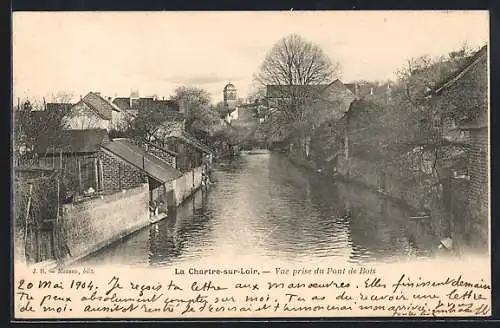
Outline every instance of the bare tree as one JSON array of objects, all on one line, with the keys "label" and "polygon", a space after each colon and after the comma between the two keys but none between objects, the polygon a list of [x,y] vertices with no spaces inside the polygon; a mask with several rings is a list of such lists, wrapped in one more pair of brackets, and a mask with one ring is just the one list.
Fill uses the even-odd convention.
[{"label": "bare tree", "polygon": [[60,91],[55,94],[52,94],[50,98],[50,101],[54,103],[72,103],[73,101],[74,96],[75,96],[73,92],[69,91]]},{"label": "bare tree", "polygon": [[311,107],[311,103],[317,100],[322,86],[333,81],[340,74],[340,67],[338,63],[332,62],[319,46],[295,34],[291,34],[276,43],[267,55],[262,64],[256,79],[261,85],[273,89],[275,101],[270,105],[276,109],[275,113],[279,115],[281,123],[287,126],[291,123],[300,130],[306,129],[304,125],[307,121],[308,113],[307,109]]},{"label": "bare tree", "polygon": [[[36,99],[32,99],[27,99],[22,102],[19,99],[13,110],[14,132],[14,152],[17,157],[32,158],[34,147],[41,138],[48,138],[49,142],[55,146],[60,142],[60,138],[64,127],[64,118],[67,113],[64,106],[47,110],[45,100]],[[52,97],[53,102],[67,103],[71,100],[71,96],[63,97],[62,92],[57,95]]]}]

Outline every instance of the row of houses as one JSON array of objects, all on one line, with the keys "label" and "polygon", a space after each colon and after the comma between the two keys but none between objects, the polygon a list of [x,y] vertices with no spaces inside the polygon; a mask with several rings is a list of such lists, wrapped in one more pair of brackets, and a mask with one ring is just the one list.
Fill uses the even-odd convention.
[{"label": "row of houses", "polygon": [[[433,228],[440,237],[461,236],[467,243],[474,239],[481,241],[483,246],[488,239],[489,173],[487,46],[464,60],[445,80],[427,90],[422,105],[434,110],[429,112],[431,124],[425,123],[426,129],[418,131],[421,135],[408,144],[401,157],[409,159],[404,163],[389,163],[395,159],[379,151],[375,141],[382,135],[387,141],[390,131],[386,129],[370,129],[370,115],[380,115],[377,111],[391,106],[394,97],[391,84],[368,85],[344,84],[337,80],[328,85],[312,86],[313,90],[303,90],[305,86],[267,86],[267,100],[271,108],[279,108],[279,101],[286,101],[290,94],[306,93],[309,97],[313,92],[315,101],[309,107],[312,125],[301,135],[290,136],[285,126],[281,135],[279,130],[274,141],[280,149],[285,149],[295,162],[328,174],[340,175],[374,188],[385,195],[401,199],[415,207],[417,213],[415,217],[431,220],[431,224],[437,224]],[[440,141],[427,150],[426,146],[431,136]],[[393,136],[390,142],[399,147],[398,136]],[[436,195],[433,201],[429,195]],[[405,172],[410,172],[410,176],[405,176]],[[446,214],[440,213],[444,207]],[[374,105],[373,98],[378,105]]]},{"label": "row of houses", "polygon": [[[32,151],[27,155],[29,161],[20,161],[17,170],[21,179],[28,176],[33,181],[33,172],[56,172],[58,207],[55,217],[33,218],[25,222],[57,221],[59,225],[52,225],[51,238],[45,238],[45,246],[39,246],[37,255],[30,257],[36,261],[54,259],[60,260],[62,253],[71,260],[75,260],[143,226],[163,219],[204,184],[213,159],[214,151],[184,129],[182,114],[174,102],[150,98],[106,98],[95,92],[90,92],[74,104],[47,104],[45,111],[64,111],[63,124],[64,128],[56,137],[49,131],[40,135]],[[149,110],[149,106],[168,112],[170,121],[158,122],[157,134],[148,142],[138,139],[113,137],[110,132],[125,129],[125,124],[132,121],[141,110]],[[68,248],[67,244],[72,245],[70,252],[60,252],[61,248]],[[99,237],[91,237],[95,232]],[[35,115],[45,115],[39,112]]]}]

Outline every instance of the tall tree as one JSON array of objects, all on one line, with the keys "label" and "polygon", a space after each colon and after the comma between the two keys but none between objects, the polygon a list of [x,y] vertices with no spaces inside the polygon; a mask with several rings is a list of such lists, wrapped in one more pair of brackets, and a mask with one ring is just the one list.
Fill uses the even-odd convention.
[{"label": "tall tree", "polygon": [[213,110],[211,104],[211,95],[205,90],[200,88],[181,86],[176,89],[174,95],[170,98],[175,101],[176,101],[183,110],[186,121],[186,128],[189,132],[194,124],[197,120],[199,125],[209,126],[214,123],[214,121],[220,116],[215,112]]},{"label": "tall tree", "polygon": [[[61,134],[64,128],[64,116],[69,113],[65,110],[70,108],[66,106],[56,106],[48,110],[44,101],[34,99],[27,99],[21,103],[20,99],[13,109],[14,149],[15,156],[23,155],[33,150],[38,140],[45,136],[55,147],[60,141]],[[52,102],[69,104],[73,95],[66,92],[61,92],[51,98]]]},{"label": "tall tree", "polygon": [[125,133],[126,136],[141,142],[150,142],[154,141],[160,131],[166,132],[178,125],[179,116],[178,113],[171,111],[165,111],[163,106],[157,103],[153,103],[149,106],[146,106],[139,111],[136,116],[126,116],[124,121],[128,124],[128,128]]},{"label": "tall tree", "polygon": [[260,68],[260,72],[256,75],[256,79],[263,87],[274,86],[276,100],[271,105],[280,123],[285,126],[292,126],[299,130],[307,129],[307,120],[310,113],[307,110],[318,97],[318,90],[315,86],[327,84],[333,81],[340,74],[340,65],[332,61],[323,51],[320,46],[311,42],[296,34],[292,34],[278,41],[272,48],[265,58]]}]

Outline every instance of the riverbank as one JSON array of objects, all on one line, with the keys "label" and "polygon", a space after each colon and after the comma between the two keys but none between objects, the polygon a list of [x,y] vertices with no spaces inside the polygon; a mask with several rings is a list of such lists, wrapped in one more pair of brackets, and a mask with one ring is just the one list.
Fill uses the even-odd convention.
[{"label": "riverbank", "polygon": [[[456,198],[451,195],[452,203],[448,212],[439,201],[435,200],[431,206],[425,209],[416,206],[407,200],[405,196],[410,198],[414,203],[418,201],[423,191],[415,188],[400,185],[395,181],[386,176],[384,180],[385,188],[379,188],[379,177],[375,174],[377,170],[365,167],[371,163],[363,164],[355,158],[357,165],[354,169],[347,167],[347,163],[341,163],[340,169],[331,171],[318,169],[316,163],[289,154],[285,154],[293,164],[332,180],[332,183],[341,182],[357,185],[397,204],[408,211],[407,222],[418,222],[426,226],[438,244],[445,240],[452,240],[453,253],[470,252],[480,253],[487,251],[488,245],[483,242],[488,239],[488,233],[476,227],[474,231],[479,231],[476,236],[470,226],[478,224],[467,223],[468,217],[463,203],[457,203]],[[451,181],[456,184],[456,180]]]}]

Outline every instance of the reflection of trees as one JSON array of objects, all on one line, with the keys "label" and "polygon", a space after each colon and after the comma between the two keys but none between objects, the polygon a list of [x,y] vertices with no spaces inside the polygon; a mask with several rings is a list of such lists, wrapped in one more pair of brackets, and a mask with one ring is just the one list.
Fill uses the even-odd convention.
[{"label": "reflection of trees", "polygon": [[409,215],[407,211],[385,197],[379,195],[369,190],[353,185],[339,184],[339,191],[340,201],[345,204],[350,208],[350,216],[349,220],[350,230],[350,236],[352,244],[353,252],[351,256],[351,260],[358,260],[363,258],[378,259],[388,259],[394,256],[402,256],[407,255],[420,246],[423,246],[422,242],[427,236],[421,236],[423,232],[416,223],[409,220]]},{"label": "reflection of trees", "polygon": [[336,186],[330,178],[316,174],[293,165],[283,156],[273,154],[269,159],[268,165],[269,173],[269,197],[272,201],[265,219],[262,223],[269,230],[279,225],[268,240],[266,245],[279,252],[291,252],[296,255],[302,255],[310,256],[312,252],[319,252],[334,256],[340,249],[348,248],[348,232],[346,223],[342,221],[343,209],[338,203]]}]

